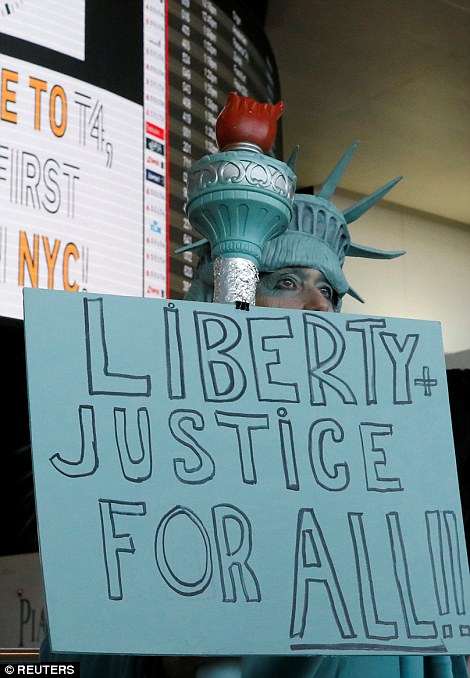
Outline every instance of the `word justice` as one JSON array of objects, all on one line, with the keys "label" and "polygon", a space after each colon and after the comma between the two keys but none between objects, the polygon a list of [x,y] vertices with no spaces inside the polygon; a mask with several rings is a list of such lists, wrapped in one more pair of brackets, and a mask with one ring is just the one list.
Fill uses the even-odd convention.
[{"label": "word justice", "polygon": [[[160,425],[152,430],[150,414],[146,407],[130,412],[125,408],[115,408],[106,425],[113,434],[116,460],[126,480],[137,484],[150,479],[157,461],[161,472],[172,472],[179,482],[189,485],[200,485],[212,480],[216,474],[216,463],[223,476],[229,461],[231,444],[235,441],[234,453],[240,474],[239,479],[246,485],[256,485],[258,481],[258,466],[265,464],[267,449],[271,465],[277,457],[281,470],[280,480],[287,490],[296,491],[300,490],[300,477],[308,484],[313,476],[315,484],[324,490],[336,492],[345,490],[350,484],[352,476],[359,473],[364,477],[365,489],[370,492],[391,492],[403,490],[402,482],[397,472],[396,445],[389,440],[389,452],[384,447],[383,437],[393,436],[393,425],[360,421],[354,434],[349,427],[347,435],[339,422],[329,417],[303,423],[302,429],[291,420],[279,416],[273,426],[277,431],[278,441],[273,446],[273,438],[266,439],[263,434],[271,425],[269,415],[215,411],[208,427],[203,416],[197,410],[177,409],[171,412],[167,423],[172,439]],[[114,443],[102,444],[94,406],[83,405],[78,408],[77,428],[81,435],[80,456],[72,451],[71,458],[57,453],[50,457],[51,465],[62,475],[73,478],[91,476],[99,470],[101,457],[108,456]],[[232,429],[231,438],[225,438],[221,429],[216,427]],[[205,440],[200,436],[205,433]]]}]

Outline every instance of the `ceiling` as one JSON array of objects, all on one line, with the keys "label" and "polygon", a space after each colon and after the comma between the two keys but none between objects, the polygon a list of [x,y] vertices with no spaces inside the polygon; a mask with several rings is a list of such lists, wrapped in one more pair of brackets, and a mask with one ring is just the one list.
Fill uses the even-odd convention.
[{"label": "ceiling", "polygon": [[265,30],[277,60],[285,109],[283,123],[284,152],[287,158],[295,144],[301,145],[297,167],[298,187],[319,186],[347,148],[356,140],[360,144],[340,183],[340,187],[365,195],[396,176],[405,177],[389,194],[388,201],[470,225],[470,0],[301,0],[269,0],[266,7]]}]

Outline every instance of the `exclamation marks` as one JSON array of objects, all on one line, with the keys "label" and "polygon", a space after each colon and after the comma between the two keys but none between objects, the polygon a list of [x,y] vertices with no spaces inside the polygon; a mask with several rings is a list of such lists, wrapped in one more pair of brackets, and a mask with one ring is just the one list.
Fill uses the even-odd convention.
[{"label": "exclamation marks", "polygon": [[[431,560],[435,592],[439,613],[443,617],[450,614],[452,606],[459,615],[466,615],[461,564],[461,555],[456,516],[453,511],[426,511],[426,519],[428,543]],[[441,626],[443,638],[452,638],[454,634],[453,624],[445,623]],[[459,624],[459,630],[461,637],[470,636],[470,624]]]}]

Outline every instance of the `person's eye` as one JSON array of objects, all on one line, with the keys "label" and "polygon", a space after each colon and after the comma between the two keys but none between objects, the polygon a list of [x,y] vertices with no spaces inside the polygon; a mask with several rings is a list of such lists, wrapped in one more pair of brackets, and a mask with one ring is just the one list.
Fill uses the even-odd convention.
[{"label": "person's eye", "polygon": [[281,278],[276,282],[275,289],[290,290],[292,290],[297,289],[298,285],[297,286],[297,281],[293,278],[289,276],[284,276],[286,277]]},{"label": "person's eye", "polygon": [[319,288],[324,297],[330,301],[332,301],[333,297],[333,289],[328,285],[324,284]]}]

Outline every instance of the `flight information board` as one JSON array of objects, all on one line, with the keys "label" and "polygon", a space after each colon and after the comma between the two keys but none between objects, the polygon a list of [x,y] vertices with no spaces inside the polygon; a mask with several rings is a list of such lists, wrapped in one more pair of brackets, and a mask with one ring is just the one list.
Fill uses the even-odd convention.
[{"label": "flight information board", "polygon": [[[196,253],[173,254],[175,250],[196,238],[185,215],[187,172],[192,163],[208,153],[216,152],[215,123],[230,90],[268,103],[279,100],[279,86],[274,59],[267,40],[250,12],[235,2],[203,0],[70,0],[67,15],[60,0],[38,0],[32,2],[7,2],[0,6],[0,317],[22,318],[22,290],[27,287],[162,298],[183,296],[191,284]],[[280,138],[272,153],[281,158]]]},{"label": "flight information board", "polygon": [[[175,256],[174,249],[191,243],[198,235],[193,232],[184,211],[187,196],[186,187],[187,172],[192,163],[204,155],[216,152],[215,122],[224,105],[228,92],[234,91],[243,96],[251,96],[259,101],[273,103],[280,99],[279,85],[275,63],[270,47],[262,31],[251,14],[235,3],[209,0],[171,0],[168,6],[170,125],[170,284],[169,297],[180,298],[190,287],[196,255],[190,251]],[[277,157],[282,158],[280,132],[272,153]]]}]

